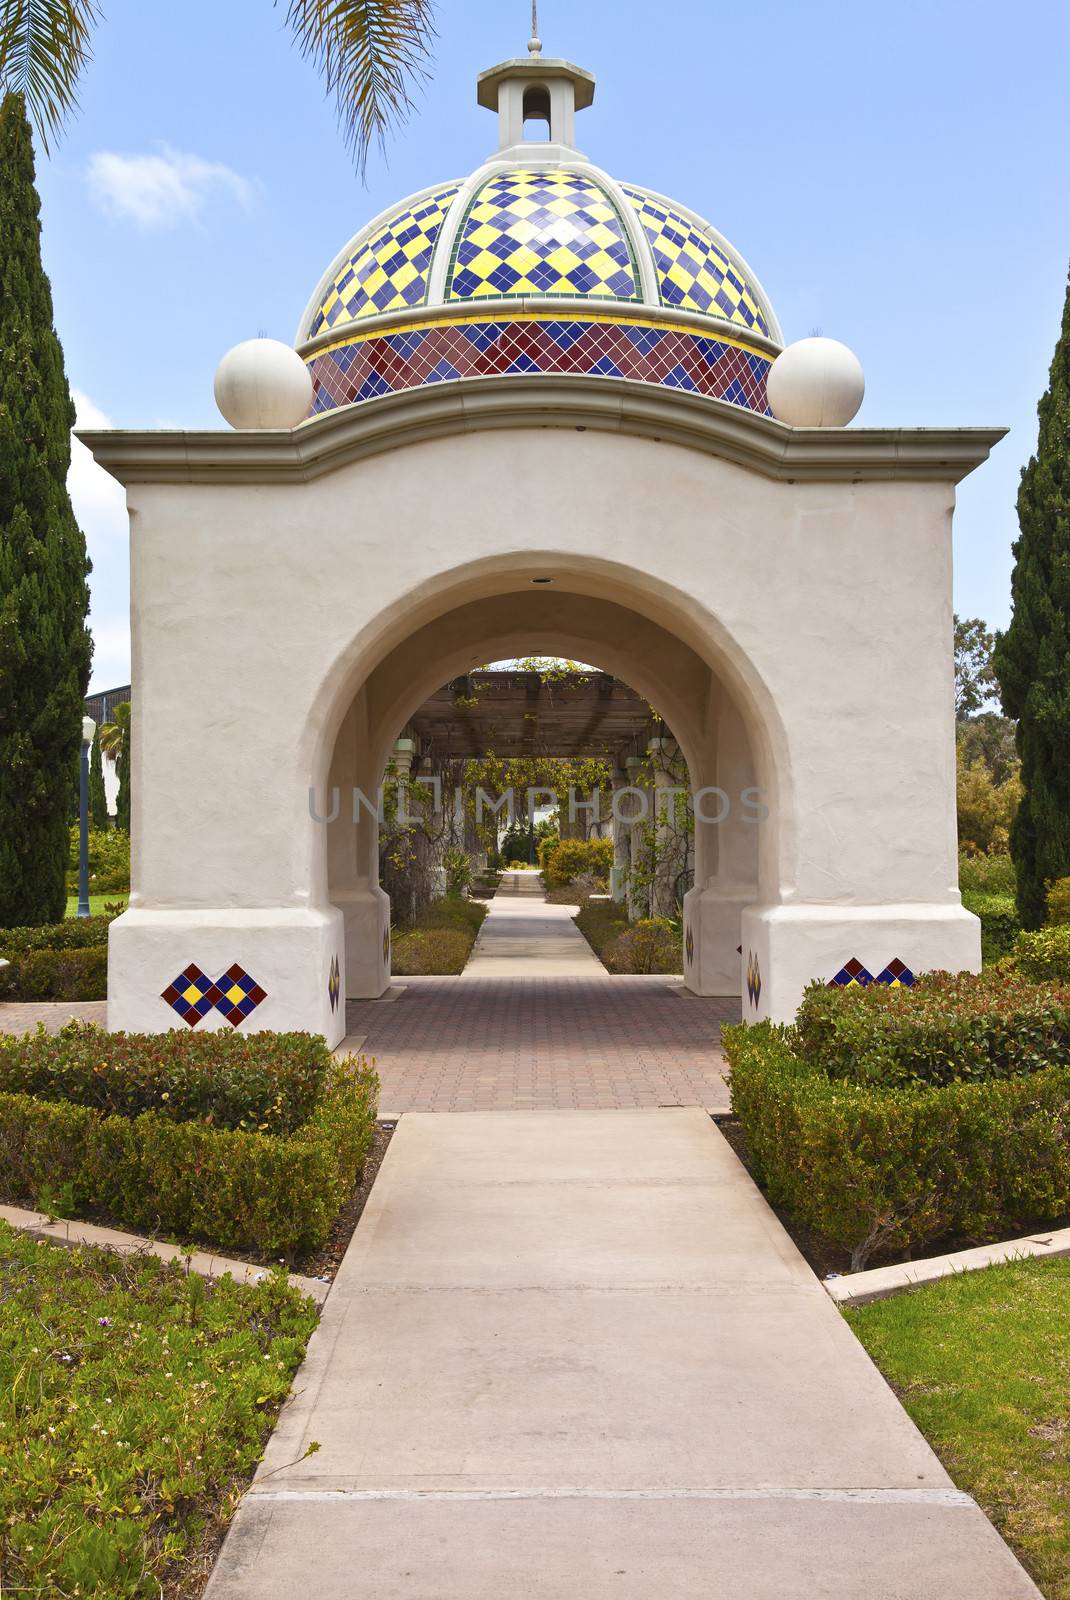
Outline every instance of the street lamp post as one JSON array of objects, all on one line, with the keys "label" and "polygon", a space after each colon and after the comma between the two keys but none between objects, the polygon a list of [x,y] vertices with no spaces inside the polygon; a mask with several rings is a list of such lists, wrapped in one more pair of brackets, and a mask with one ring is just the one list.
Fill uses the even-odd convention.
[{"label": "street lamp post", "polygon": [[90,716],[84,716],[82,723],[82,737],[80,767],[80,815],[79,868],[79,894],[76,917],[85,918],[90,917],[89,894],[88,846],[88,800],[90,751],[96,731],[96,724]]}]

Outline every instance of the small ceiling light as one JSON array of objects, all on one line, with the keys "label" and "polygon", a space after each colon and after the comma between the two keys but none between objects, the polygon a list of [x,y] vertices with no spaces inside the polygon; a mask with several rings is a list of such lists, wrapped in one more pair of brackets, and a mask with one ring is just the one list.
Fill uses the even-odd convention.
[{"label": "small ceiling light", "polygon": [[532,584],[548,584],[553,581],[551,577],[547,576],[538,576],[531,579]]}]

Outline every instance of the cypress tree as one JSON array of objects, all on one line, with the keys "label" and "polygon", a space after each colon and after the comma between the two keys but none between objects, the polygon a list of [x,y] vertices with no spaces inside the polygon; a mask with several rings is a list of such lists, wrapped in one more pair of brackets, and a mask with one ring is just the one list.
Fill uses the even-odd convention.
[{"label": "cypress tree", "polygon": [[41,265],[39,210],[31,135],[21,94],[8,93],[0,104],[0,926],[43,924],[64,917],[69,816],[75,803],[83,708],[92,648],[85,622],[88,602],[86,547],[65,488],[74,413],[55,330],[50,287]]},{"label": "cypress tree", "polygon": [[1039,430],[1037,451],[1023,470],[1018,499],[1020,536],[1014,545],[1015,565],[1012,582],[1013,615],[1009,630],[998,638],[994,661],[1006,713],[1018,718],[1017,745],[1022,764],[1023,800],[1011,831],[1011,850],[1015,865],[1019,914],[1024,926],[1035,929],[1045,920],[1047,883],[1070,875],[1070,288],[1068,284],[1061,331],[1050,370],[1049,387],[1038,406]]},{"label": "cypress tree", "polygon": [[89,786],[89,815],[91,826],[98,830],[106,830],[109,821],[104,780],[99,725],[94,734],[90,755]]}]

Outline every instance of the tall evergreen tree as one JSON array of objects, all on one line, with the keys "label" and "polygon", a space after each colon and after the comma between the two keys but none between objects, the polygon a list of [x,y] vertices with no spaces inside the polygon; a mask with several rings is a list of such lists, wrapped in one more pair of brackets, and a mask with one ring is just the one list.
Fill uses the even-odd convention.
[{"label": "tall evergreen tree", "polygon": [[1027,928],[1039,927],[1046,914],[1046,883],[1070,875],[1070,288],[1068,284],[1061,332],[1050,371],[1049,388],[1038,406],[1039,432],[1037,451],[1023,471],[1018,500],[1020,535],[1013,548],[1016,559],[1012,582],[1013,615],[1009,630],[999,637],[994,660],[1005,711],[1018,719],[1017,743],[1022,762],[1023,799],[1011,835],[1020,919]]},{"label": "tall evergreen tree", "polygon": [[31,135],[21,94],[9,93],[0,104],[0,925],[39,924],[63,918],[69,823],[78,771],[83,706],[92,648],[85,622],[88,602],[86,547],[66,490],[74,412],[65,377],[61,347],[54,331],[50,287],[41,265],[39,210]]},{"label": "tall evergreen tree", "polygon": [[99,726],[95,731],[90,754],[89,783],[89,818],[93,829],[106,830],[109,821],[107,807],[100,739]]}]

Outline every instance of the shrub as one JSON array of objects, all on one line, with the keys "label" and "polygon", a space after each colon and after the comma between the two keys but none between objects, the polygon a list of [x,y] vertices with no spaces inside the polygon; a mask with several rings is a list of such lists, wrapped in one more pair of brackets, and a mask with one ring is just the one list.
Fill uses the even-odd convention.
[{"label": "shrub", "polygon": [[797,1017],[797,1036],[802,1055],[830,1078],[891,1086],[989,1080],[1031,1073],[1070,1061],[1070,989],[1051,992],[1032,983],[1017,971],[1000,970],[981,976],[932,973],[912,988],[894,988],[881,984],[844,989],[814,983],[805,992]]},{"label": "shrub", "polygon": [[963,893],[1015,895],[1016,883],[1013,861],[1008,852],[972,853],[964,851],[959,855],[959,885]]},{"label": "shrub", "polygon": [[653,917],[638,920],[604,945],[600,954],[609,972],[634,974],[675,973],[680,970],[682,960],[679,934],[671,922],[664,918]]},{"label": "shrub", "polygon": [[549,887],[563,887],[582,874],[591,874],[602,881],[607,878],[612,868],[614,856],[614,846],[611,838],[598,838],[587,840],[560,840],[547,855],[544,870]]},{"label": "shrub", "polygon": [[1070,985],[1070,925],[1048,926],[1036,932],[1021,932],[1017,937],[1012,952],[1015,969],[1026,979],[1037,984]]},{"label": "shrub", "polygon": [[[5,1049],[0,1110],[0,1148],[5,1156],[2,1181],[10,1199],[39,1201],[60,1193],[76,1208],[102,1208],[127,1226],[203,1240],[215,1245],[294,1257],[321,1246],[352,1188],[373,1135],[377,1079],[365,1063],[335,1062],[322,1040],[303,1035],[110,1036],[85,1027],[50,1040],[41,1033]],[[279,1066],[286,1108],[265,1123],[278,1131],[249,1131],[249,1117],[266,1099],[273,1061]],[[173,1082],[178,1100],[202,1108],[197,1120],[179,1120],[165,1083]],[[168,1047],[178,1038],[180,1065],[187,1045],[197,1047],[185,1082]],[[93,1049],[106,1064],[100,1087],[91,1081]],[[219,1082],[214,1087],[209,1059],[215,1042],[220,1052]],[[57,1071],[49,1081],[48,1047],[55,1047]],[[20,1082],[40,1085],[31,1093],[6,1088]],[[235,1125],[216,1125],[216,1105]],[[245,1071],[234,1057],[234,1045],[241,1045]],[[134,1114],[142,1102],[153,1107]]]},{"label": "shrub", "polygon": [[469,885],[472,877],[471,860],[465,851],[457,847],[452,847],[444,853],[442,864],[446,879],[447,891],[450,896],[462,896]]},{"label": "shrub", "polygon": [[537,864],[541,872],[545,873],[547,869],[549,858],[560,842],[559,834],[555,833],[548,833],[539,840],[537,847]]},{"label": "shrub", "polygon": [[107,948],[98,947],[34,950],[8,958],[10,965],[0,968],[0,1001],[90,1001],[107,999]]},{"label": "shrub", "polygon": [[961,896],[964,907],[978,916],[981,922],[982,957],[984,965],[990,965],[1010,953],[1020,928],[1015,893],[964,891]]},{"label": "shrub", "polygon": [[107,945],[112,916],[97,916],[86,918],[69,918],[61,922],[37,927],[19,927],[0,930],[0,955],[9,959],[18,954],[40,950],[68,950]]},{"label": "shrub", "polygon": [[860,1270],[878,1248],[915,1248],[951,1232],[984,1241],[1062,1215],[1070,1206],[1070,1069],[1058,1065],[1019,1077],[942,1086],[889,1087],[832,1079],[801,1052],[796,1031],[765,1024],[728,1026],[722,1032],[731,1072],[732,1105],[770,1199],[851,1252],[851,1270]]},{"label": "shrub", "polygon": [[1048,886],[1047,899],[1048,920],[1052,924],[1060,926],[1070,925],[1070,877],[1063,877]]},{"label": "shrub", "polygon": [[149,1110],[174,1122],[200,1121],[211,1127],[290,1136],[311,1117],[323,1093],[333,1060],[322,1039],[305,1033],[171,1032],[158,1035],[110,1034],[94,1026],[73,1022],[51,1037],[42,1030],[22,1036],[0,1036],[0,1091],[74,1103],[105,1113],[131,1118]]},{"label": "shrub", "polygon": [[[91,893],[128,892],[130,885],[130,834],[123,828],[113,828],[106,830],[88,830],[88,859]],[[79,862],[79,826],[75,823],[70,830],[70,848],[68,861],[67,886],[69,894],[78,891]]]}]

